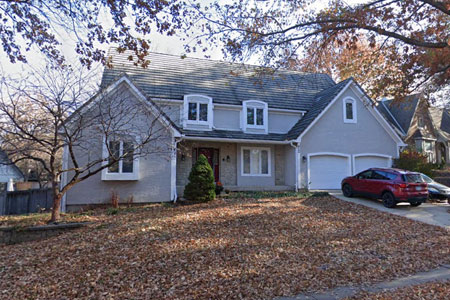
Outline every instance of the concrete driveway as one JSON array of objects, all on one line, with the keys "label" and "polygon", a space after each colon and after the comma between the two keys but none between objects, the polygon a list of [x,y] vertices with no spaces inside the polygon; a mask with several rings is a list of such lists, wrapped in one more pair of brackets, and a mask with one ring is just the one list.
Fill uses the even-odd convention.
[{"label": "concrete driveway", "polygon": [[433,204],[425,203],[418,207],[412,207],[407,203],[399,203],[396,208],[391,209],[384,207],[381,201],[355,197],[349,198],[344,196],[341,191],[333,190],[335,191],[329,191],[330,194],[342,200],[362,205],[376,209],[380,211],[386,212],[429,224],[439,226],[450,230],[450,214],[448,211],[450,208],[450,204]]}]

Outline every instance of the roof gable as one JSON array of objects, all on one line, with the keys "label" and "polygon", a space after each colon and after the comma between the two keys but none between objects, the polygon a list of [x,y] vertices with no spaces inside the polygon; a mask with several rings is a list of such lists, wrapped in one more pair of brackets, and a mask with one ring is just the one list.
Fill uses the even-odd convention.
[{"label": "roof gable", "polygon": [[123,74],[120,78],[113,82],[108,86],[102,89],[93,97],[85,103],[78,109],[70,115],[66,121],[69,124],[79,115],[83,114],[90,110],[93,105],[102,98],[113,92],[118,86],[124,83],[130,88],[131,92],[135,95],[137,100],[139,101],[147,108],[156,116],[160,117],[159,121],[164,125],[172,129],[176,137],[180,135],[180,129],[174,123],[162,110],[159,106],[155,104],[152,100],[147,98],[140,88],[133,83],[131,78],[127,74]]},{"label": "roof gable", "polygon": [[332,87],[325,90],[317,94],[315,98],[315,102],[312,106],[310,110],[298,121],[288,133],[287,136],[288,139],[295,139],[305,132],[319,116],[324,110],[349,83],[354,79],[348,78]]}]

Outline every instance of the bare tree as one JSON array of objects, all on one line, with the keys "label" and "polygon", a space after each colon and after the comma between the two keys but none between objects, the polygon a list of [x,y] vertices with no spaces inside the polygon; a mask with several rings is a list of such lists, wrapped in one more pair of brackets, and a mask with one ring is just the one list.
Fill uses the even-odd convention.
[{"label": "bare tree", "polygon": [[[9,78],[2,78],[2,91],[0,103],[0,146],[8,155],[13,163],[24,161],[32,161],[38,163],[47,172],[54,199],[51,221],[60,220],[61,201],[64,194],[75,185],[93,176],[106,169],[113,173],[120,167],[132,169],[133,161],[139,157],[154,153],[165,155],[172,153],[170,138],[167,138],[168,124],[159,122],[164,119],[162,111],[154,106],[150,100],[135,97],[126,86],[126,80],[115,86],[104,89],[93,95],[96,88],[92,75],[85,72],[83,68],[75,69],[64,66],[48,65],[44,70],[38,71],[22,80],[16,81]],[[65,163],[61,164],[60,159],[64,151]],[[65,179],[59,184],[60,176]]]}]

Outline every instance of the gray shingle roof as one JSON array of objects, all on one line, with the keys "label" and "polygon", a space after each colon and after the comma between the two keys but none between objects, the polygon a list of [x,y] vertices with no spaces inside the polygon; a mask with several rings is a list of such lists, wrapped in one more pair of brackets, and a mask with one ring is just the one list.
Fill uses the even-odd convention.
[{"label": "gray shingle roof", "polygon": [[413,118],[416,109],[420,98],[420,94],[415,94],[406,97],[406,98],[400,101],[388,100],[385,101],[385,104],[388,108],[391,113],[400,125],[403,131],[407,133],[410,127],[412,118]]},{"label": "gray shingle roof", "polygon": [[198,137],[219,138],[234,139],[257,140],[280,141],[286,141],[286,134],[277,134],[273,133],[265,134],[252,134],[246,133],[239,131],[217,130],[207,131],[183,130],[182,132],[189,137]]},{"label": "gray shingle roof", "polygon": [[448,110],[440,108],[433,107],[429,107],[430,115],[432,119],[433,123],[435,127],[445,138],[450,139],[450,114]]},{"label": "gray shingle roof", "polygon": [[106,87],[125,73],[144,91],[147,96],[152,97],[170,99],[182,99],[185,94],[203,94],[213,98],[214,103],[241,105],[243,101],[253,99],[267,102],[269,107],[274,108],[300,110],[309,110],[313,104],[315,95],[319,92],[335,85],[334,81],[326,74],[316,74],[285,70],[278,70],[272,75],[266,75],[262,77],[255,77],[256,67],[217,61],[193,58],[182,58],[178,56],[156,53],[152,53],[147,57],[150,62],[148,68],[136,67],[128,58],[131,52],[119,54],[113,48],[110,52],[113,68],[104,70],[101,86]]},{"label": "gray shingle roof", "polygon": [[376,106],[378,110],[386,120],[387,120],[391,127],[395,129],[401,136],[405,135],[402,128],[401,127],[396,121],[391,114],[388,109],[385,103],[384,102],[386,101],[378,101]]},{"label": "gray shingle roof", "polygon": [[287,135],[287,139],[294,139],[304,132],[304,131],[318,116],[328,105],[339,93],[353,78],[351,77],[317,94],[315,98],[315,103],[311,108],[292,128]]}]

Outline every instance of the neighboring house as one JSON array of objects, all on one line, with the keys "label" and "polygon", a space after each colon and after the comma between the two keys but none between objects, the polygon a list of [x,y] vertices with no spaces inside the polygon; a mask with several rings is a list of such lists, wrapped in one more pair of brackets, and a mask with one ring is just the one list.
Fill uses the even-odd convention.
[{"label": "neighboring house", "polygon": [[[105,69],[102,80],[102,90],[109,93],[117,89],[129,90],[127,97],[128,101],[141,101],[149,106],[156,106],[165,113],[158,118],[162,126],[168,126],[167,138],[177,153],[168,159],[152,155],[134,160],[134,165],[124,172],[123,167],[112,171],[107,170],[80,183],[70,190],[63,201],[70,210],[82,205],[108,203],[113,189],[119,193],[122,200],[133,195],[134,202],[157,202],[174,200],[182,195],[192,166],[200,154],[204,154],[212,165],[216,182],[220,181],[227,190],[293,190],[302,188],[317,189],[339,189],[341,180],[368,167],[391,167],[392,158],[398,157],[400,147],[405,146],[401,138],[380,113],[360,86],[351,78],[336,84],[328,75],[279,70],[260,79],[254,76],[254,67],[215,61],[180,57],[153,53],[149,55],[150,65],[145,69],[136,67],[127,59],[130,53],[118,54],[113,51],[111,59],[114,69]],[[100,141],[98,149],[90,148],[100,155],[103,150]],[[63,163],[67,166],[70,162],[66,152]]]},{"label": "neighboring house", "polygon": [[383,100],[378,103],[378,107],[380,111],[403,138],[406,144],[418,151],[427,155],[430,162],[435,163],[449,162],[450,122],[450,116],[447,110],[430,106],[427,100],[420,94],[413,94],[400,101]]},{"label": "neighboring house", "polygon": [[18,167],[14,164],[12,164],[5,152],[0,149],[0,183],[8,183],[11,178],[14,182],[19,181],[23,181],[24,177],[22,173]]}]

